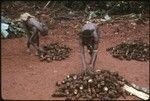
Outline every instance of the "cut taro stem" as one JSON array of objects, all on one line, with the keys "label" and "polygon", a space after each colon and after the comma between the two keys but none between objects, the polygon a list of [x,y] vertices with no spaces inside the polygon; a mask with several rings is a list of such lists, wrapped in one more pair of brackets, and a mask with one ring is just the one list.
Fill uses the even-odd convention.
[{"label": "cut taro stem", "polygon": [[104,87],[104,89],[103,87],[104,91],[108,91],[108,87]]}]

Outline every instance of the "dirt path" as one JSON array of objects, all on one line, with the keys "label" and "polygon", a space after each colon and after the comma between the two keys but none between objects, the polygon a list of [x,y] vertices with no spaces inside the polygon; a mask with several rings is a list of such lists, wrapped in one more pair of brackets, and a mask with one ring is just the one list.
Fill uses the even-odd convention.
[{"label": "dirt path", "polygon": [[[26,53],[26,47],[25,42],[26,44],[26,40],[23,36],[23,38],[15,39],[10,39],[2,40],[1,46],[2,58],[1,56],[2,62],[2,99],[20,100],[24,99],[29,100],[29,99],[36,100],[48,100],[65,99],[63,98],[55,98],[51,97],[51,96],[55,89],[55,85],[56,81],[60,81],[61,80],[68,74],[72,73],[76,73],[80,71],[81,64],[80,59],[80,54],[77,37],[70,37],[70,36],[74,35],[72,34],[68,37],[67,35],[63,34],[62,29],[57,28],[59,29],[53,30],[54,35],[51,34],[46,37],[42,38],[42,44],[48,43],[52,41],[56,41],[58,40],[63,43],[68,45],[69,47],[73,49],[73,50],[70,57],[65,60],[61,61],[54,61],[50,63],[44,62],[40,62],[38,58],[35,56],[31,56]],[[137,33],[134,34],[131,32],[126,35],[122,34],[120,35],[116,35],[110,34],[108,33],[112,33],[111,29],[112,28],[108,29],[108,26],[102,26],[102,37],[101,42],[99,45],[99,49],[97,61],[96,65],[97,69],[106,69],[112,71],[118,71],[120,75],[122,75],[126,79],[131,82],[137,84],[137,85],[149,88],[149,61],[147,62],[140,62],[132,60],[133,61],[123,61],[113,58],[107,51],[106,53],[106,48],[108,48],[115,45],[128,38],[139,38],[148,39],[142,34],[148,32],[148,26],[143,28],[145,29],[141,31],[142,27],[141,28],[138,36]],[[133,99],[138,100],[138,98],[134,97],[128,97],[125,99]],[[71,32],[72,30],[67,29]],[[120,98],[118,99],[122,99],[124,98]]]}]

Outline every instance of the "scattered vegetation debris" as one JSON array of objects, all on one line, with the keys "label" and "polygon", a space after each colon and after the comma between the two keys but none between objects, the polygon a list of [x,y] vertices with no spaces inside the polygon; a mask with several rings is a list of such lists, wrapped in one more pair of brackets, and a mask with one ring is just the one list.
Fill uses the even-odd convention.
[{"label": "scattered vegetation debris", "polygon": [[58,87],[52,96],[55,97],[66,97],[66,100],[71,99],[69,100],[74,99],[78,100],[80,98],[89,100],[96,99],[102,99],[106,100],[111,99],[116,99],[120,97],[121,96],[125,97],[127,94],[128,93],[124,90],[123,89],[124,84],[125,84],[129,83],[121,76],[116,72],[111,72],[107,70],[99,70],[97,71],[83,71],[82,73],[76,74],[71,74],[67,76],[66,77],[63,81],[59,82],[56,82],[56,86]]},{"label": "scattered vegetation debris", "polygon": [[14,38],[23,37],[21,36],[25,35],[25,31],[21,22],[18,22],[6,17],[1,16],[1,23],[2,27],[1,31],[2,35],[2,38]]},{"label": "scattered vegetation debris", "polygon": [[124,59],[129,60],[133,59],[134,60],[142,61],[146,61],[150,59],[149,54],[150,54],[149,51],[150,45],[139,40],[135,40],[127,42],[122,42],[122,43],[114,47],[113,47],[106,49],[106,50],[110,52],[110,55],[111,53],[113,57],[118,58],[122,60]]},{"label": "scattered vegetation debris", "polygon": [[39,56],[41,61],[47,60],[45,61],[50,62],[53,60],[59,61],[67,58],[67,56],[68,58],[72,49],[68,47],[65,45],[57,43],[52,43],[46,46],[43,46],[43,49],[48,52],[46,53],[39,52],[39,55],[37,56]]}]

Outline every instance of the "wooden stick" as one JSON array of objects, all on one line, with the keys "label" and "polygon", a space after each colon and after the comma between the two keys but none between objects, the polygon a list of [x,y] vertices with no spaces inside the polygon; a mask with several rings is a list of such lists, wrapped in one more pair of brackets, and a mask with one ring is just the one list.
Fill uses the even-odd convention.
[{"label": "wooden stick", "polygon": [[143,92],[139,91],[133,87],[129,86],[125,84],[123,88],[123,89],[132,94],[144,100],[148,100],[149,99],[149,95]]},{"label": "wooden stick", "polygon": [[51,1],[48,1],[46,5],[43,7],[46,8],[48,6]]}]

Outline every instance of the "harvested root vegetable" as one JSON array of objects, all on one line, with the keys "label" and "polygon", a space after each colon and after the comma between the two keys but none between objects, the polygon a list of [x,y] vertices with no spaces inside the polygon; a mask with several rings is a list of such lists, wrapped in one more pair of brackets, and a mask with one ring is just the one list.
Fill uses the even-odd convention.
[{"label": "harvested root vegetable", "polygon": [[66,97],[66,101],[68,99],[76,99],[76,100],[80,98],[89,100],[96,99],[102,99],[106,100],[111,99],[116,99],[121,96],[125,97],[125,95],[127,95],[125,90],[123,88],[124,84],[128,84],[128,82],[121,76],[116,72],[112,72],[105,70],[102,70],[98,71],[92,72],[94,71],[88,71],[77,74],[71,74],[67,76],[66,77],[63,81],[59,82],[56,83],[57,88],[58,87],[52,96],[55,97]]},{"label": "harvested root vegetable", "polygon": [[45,61],[50,62],[54,60],[58,61],[68,58],[72,49],[71,49],[65,45],[57,43],[52,43],[46,46],[43,46],[43,49],[48,52],[46,53],[39,52],[39,55],[38,55],[40,59],[40,61]]},{"label": "harvested root vegetable", "polygon": [[132,60],[130,59],[141,61],[146,61],[150,59],[150,54],[149,56],[150,52],[149,54],[150,49],[150,45],[138,40],[134,40],[134,41],[127,42],[123,42],[120,44],[114,47],[112,47],[105,50],[108,51],[109,51],[112,56],[121,60],[125,59],[128,60]]}]

